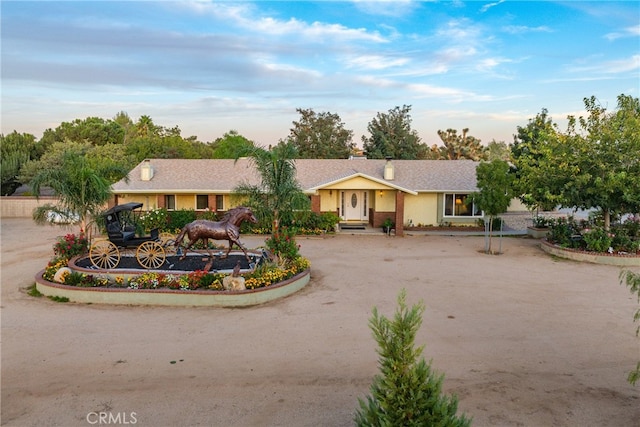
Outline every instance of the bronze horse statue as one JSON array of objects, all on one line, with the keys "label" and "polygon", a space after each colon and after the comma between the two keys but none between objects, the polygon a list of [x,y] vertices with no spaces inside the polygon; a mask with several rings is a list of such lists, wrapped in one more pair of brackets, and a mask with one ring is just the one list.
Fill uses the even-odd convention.
[{"label": "bronze horse statue", "polygon": [[235,243],[244,253],[246,258],[250,263],[250,259],[245,248],[239,241],[240,231],[240,225],[245,221],[253,223],[257,223],[257,219],[251,210],[246,207],[237,207],[227,211],[220,221],[200,220],[196,220],[184,226],[179,234],[176,238],[174,245],[178,248],[182,247],[182,242],[186,234],[190,242],[185,248],[185,252],[181,259],[186,258],[186,251],[190,249],[198,240],[203,240],[208,250],[208,239],[221,240],[227,240],[230,244],[225,254],[221,257],[226,259]]}]

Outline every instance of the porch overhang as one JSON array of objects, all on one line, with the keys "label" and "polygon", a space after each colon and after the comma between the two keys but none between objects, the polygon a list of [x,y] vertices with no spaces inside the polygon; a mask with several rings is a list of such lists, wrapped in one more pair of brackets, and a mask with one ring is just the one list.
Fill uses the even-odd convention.
[{"label": "porch overhang", "polygon": [[[316,192],[320,190],[339,189],[348,188],[344,185],[349,181],[359,178],[370,181],[376,185],[368,189],[373,190],[379,190],[383,189],[390,190],[395,190],[417,196],[418,192],[407,188],[396,185],[389,181],[361,173],[354,173],[354,174],[343,177],[311,187],[308,190]],[[363,190],[368,188],[358,188]]]}]

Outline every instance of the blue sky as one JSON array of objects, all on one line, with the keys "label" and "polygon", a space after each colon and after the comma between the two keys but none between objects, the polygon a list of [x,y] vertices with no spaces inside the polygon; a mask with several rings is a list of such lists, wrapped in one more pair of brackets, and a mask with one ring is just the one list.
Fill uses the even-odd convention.
[{"label": "blue sky", "polygon": [[296,107],[338,114],[359,145],[369,122],[380,112],[411,104],[412,125],[426,144],[439,144],[437,130],[470,128],[470,134],[487,143],[494,139],[511,143],[517,126],[523,126],[544,107],[563,129],[567,115],[582,115],[584,97],[596,96],[602,105],[614,110],[618,94],[640,96],[640,5],[637,1],[529,2],[496,0],[487,2],[357,1],[344,2],[330,1],[179,1],[100,2],[96,1],[1,1],[2,71],[2,133],[27,132],[40,137],[45,129],[57,127],[61,122],[94,116],[110,119],[123,110],[135,121],[142,115],[149,115],[157,125],[181,127],[183,137],[194,135],[202,142],[212,141],[232,129],[262,145],[273,144],[287,136],[294,120],[300,119]]}]

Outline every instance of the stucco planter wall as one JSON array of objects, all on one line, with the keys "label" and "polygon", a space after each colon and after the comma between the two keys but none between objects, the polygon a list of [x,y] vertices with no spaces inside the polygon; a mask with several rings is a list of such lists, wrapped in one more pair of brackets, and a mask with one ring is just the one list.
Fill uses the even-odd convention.
[{"label": "stucco planter wall", "polygon": [[623,255],[586,252],[572,249],[562,248],[554,245],[545,240],[541,241],[541,249],[552,255],[567,259],[583,262],[587,262],[599,264],[611,265],[625,267],[636,266],[640,266],[640,256],[636,255]]},{"label": "stucco planter wall", "polygon": [[550,230],[546,227],[541,228],[533,227],[527,227],[527,235],[531,236],[532,238],[539,239],[546,237]]},{"label": "stucco planter wall", "polygon": [[192,306],[231,307],[244,307],[262,304],[291,295],[306,286],[310,280],[310,269],[308,269],[287,280],[271,286],[252,290],[234,291],[224,291],[194,290],[186,291],[167,289],[135,289],[112,288],[85,288],[65,285],[47,281],[42,277],[44,270],[36,275],[36,289],[45,296],[67,297],[71,302],[137,305]]}]

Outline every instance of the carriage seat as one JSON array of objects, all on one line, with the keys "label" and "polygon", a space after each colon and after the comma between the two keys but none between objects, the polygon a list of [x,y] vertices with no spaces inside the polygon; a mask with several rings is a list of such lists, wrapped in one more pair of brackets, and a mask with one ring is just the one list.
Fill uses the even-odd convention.
[{"label": "carriage seat", "polygon": [[107,228],[107,232],[109,239],[126,241],[131,239],[135,237],[135,231],[121,231],[118,224],[110,224]]}]

